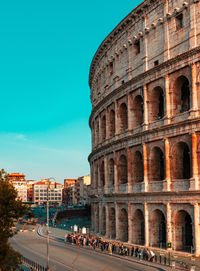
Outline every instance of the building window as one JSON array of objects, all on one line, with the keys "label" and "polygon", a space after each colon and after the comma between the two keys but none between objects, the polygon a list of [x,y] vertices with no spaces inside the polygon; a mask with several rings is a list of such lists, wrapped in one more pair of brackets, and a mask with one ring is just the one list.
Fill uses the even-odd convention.
[{"label": "building window", "polygon": [[177,16],[176,17],[176,30],[178,30],[184,27],[183,18],[183,14],[181,13]]},{"label": "building window", "polygon": [[134,46],[134,55],[138,55],[140,52],[140,40],[136,40],[138,41],[135,41]]},{"label": "building window", "polygon": [[159,61],[157,60],[155,61],[154,62],[154,66],[157,66],[159,63]]}]

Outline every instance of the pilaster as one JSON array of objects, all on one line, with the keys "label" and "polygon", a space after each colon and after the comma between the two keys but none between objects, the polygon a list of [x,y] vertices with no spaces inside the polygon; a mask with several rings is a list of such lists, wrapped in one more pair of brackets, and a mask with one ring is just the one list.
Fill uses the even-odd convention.
[{"label": "pilaster", "polygon": [[144,205],[145,217],[145,246],[148,247],[149,245],[149,212],[148,205],[145,201]]},{"label": "pilaster", "polygon": [[197,135],[198,134],[194,133],[192,135],[192,161],[193,175],[191,180],[190,181],[190,190],[199,190],[199,184],[198,173],[198,169],[197,152]]},{"label": "pilaster", "polygon": [[143,88],[144,104],[144,128],[147,129],[148,129],[149,120],[148,119],[148,102],[147,89],[147,85],[144,85]]},{"label": "pilaster", "polygon": [[199,229],[200,231],[199,224],[199,205],[200,204],[196,203],[194,205],[194,222],[195,238],[195,256],[199,256],[200,254],[200,233]]},{"label": "pilaster", "polygon": [[170,147],[169,140],[167,137],[165,140],[165,157],[166,171],[166,175],[164,189],[162,190],[167,191],[171,191],[171,179],[170,164]]},{"label": "pilaster", "polygon": [[147,146],[145,142],[143,145],[143,156],[144,172],[144,186],[142,187],[142,191],[145,192],[147,192],[148,188],[148,165],[147,150]]},{"label": "pilaster", "polygon": [[117,152],[114,152],[114,170],[115,184],[114,183],[115,189],[115,193],[119,192],[118,191],[118,172],[117,168],[118,158]]},{"label": "pilaster", "polygon": [[128,238],[129,238],[128,242],[131,243],[132,243],[132,238],[133,240],[132,233],[133,227],[132,212],[132,205],[130,202],[128,205],[128,232],[129,230],[128,234]]},{"label": "pilaster", "polygon": [[[171,243],[172,246],[172,222],[171,215],[172,217],[171,211],[171,207],[170,203],[167,203],[167,243]],[[173,247],[169,248],[167,249],[169,250],[173,249],[171,248]]]},{"label": "pilaster", "polygon": [[128,167],[127,165],[128,173],[128,193],[131,193],[132,191],[132,180],[131,176],[132,178],[131,173],[131,150],[129,147],[127,150],[127,159]]}]

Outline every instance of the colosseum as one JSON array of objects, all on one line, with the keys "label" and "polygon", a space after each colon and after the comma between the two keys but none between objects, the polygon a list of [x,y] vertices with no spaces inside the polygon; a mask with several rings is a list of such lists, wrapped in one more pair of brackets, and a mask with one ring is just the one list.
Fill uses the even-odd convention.
[{"label": "colosseum", "polygon": [[92,112],[89,120],[92,133],[92,151],[89,157],[92,180],[91,198],[92,210],[92,225],[93,231],[108,238],[135,244],[187,252],[193,251],[196,256],[200,254],[200,185],[199,181],[200,173],[200,48],[200,5],[199,0],[145,0],[123,19],[101,44],[93,58],[90,69],[89,82],[91,92]]}]

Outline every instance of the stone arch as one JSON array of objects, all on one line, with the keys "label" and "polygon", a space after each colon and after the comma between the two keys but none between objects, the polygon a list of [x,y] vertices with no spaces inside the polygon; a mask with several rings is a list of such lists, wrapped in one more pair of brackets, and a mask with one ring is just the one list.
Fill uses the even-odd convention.
[{"label": "stone arch", "polygon": [[109,117],[109,127],[110,137],[116,136],[115,135],[115,111],[114,110],[110,110]]},{"label": "stone arch", "polygon": [[127,177],[127,160],[126,156],[122,154],[119,159],[118,164],[118,176],[119,184],[123,184],[127,183],[128,180],[127,179],[128,175]]},{"label": "stone arch", "polygon": [[101,234],[104,235],[106,234],[106,210],[105,205],[102,210],[102,229]]},{"label": "stone arch", "polygon": [[94,181],[95,179],[94,184],[94,188],[97,188],[98,184],[98,169],[97,162],[95,162],[94,167]]},{"label": "stone arch", "polygon": [[134,128],[140,125],[144,122],[144,112],[143,103],[143,99],[141,95],[137,95],[133,101],[133,128]]},{"label": "stone arch", "polygon": [[191,178],[191,160],[190,155],[191,157],[190,150],[188,144],[182,141],[177,143],[173,146],[172,159],[172,164],[173,172],[172,170],[173,179],[187,179]]},{"label": "stone arch", "polygon": [[151,225],[150,231],[151,241],[151,246],[156,247],[166,248],[166,222],[165,217],[162,211],[158,209],[156,209],[151,213],[151,217],[150,221]]},{"label": "stone arch", "polygon": [[119,239],[123,242],[127,242],[128,240],[128,214],[125,208],[123,208],[120,210],[119,219]]},{"label": "stone arch", "polygon": [[124,132],[128,127],[128,112],[126,103],[122,103],[119,108],[119,112],[120,126],[120,132]]},{"label": "stone arch", "polygon": [[110,234],[109,238],[114,239],[116,238],[116,223],[115,210],[114,208],[110,208],[109,215],[109,230]]},{"label": "stone arch", "polygon": [[190,252],[193,245],[193,229],[192,220],[190,214],[184,210],[178,210],[180,211],[175,211],[173,221],[174,219],[174,228],[173,237],[174,249],[176,250],[180,250]]},{"label": "stone arch", "polygon": [[104,115],[101,120],[101,136],[102,142],[105,141],[106,137],[106,116]]},{"label": "stone arch", "polygon": [[190,85],[189,81],[187,77],[182,75],[177,78],[174,83],[173,96],[173,113],[176,114],[188,111],[190,108]]},{"label": "stone arch", "polygon": [[145,224],[143,212],[139,209],[138,209],[134,212],[133,219],[133,243],[135,244],[144,245],[145,241]]},{"label": "stone arch", "polygon": [[97,118],[95,128],[95,138],[96,142],[95,140],[96,146],[99,142],[99,121]]},{"label": "stone arch", "polygon": [[136,183],[143,182],[144,178],[143,161],[143,156],[140,151],[136,151],[133,156],[133,182]]},{"label": "stone arch", "polygon": [[99,230],[99,208],[98,204],[96,204],[95,209],[95,230],[98,234]]},{"label": "stone arch", "polygon": [[104,187],[105,185],[105,172],[104,161],[102,161],[100,167],[100,187]]},{"label": "stone arch", "polygon": [[165,113],[164,107],[165,109],[164,102],[164,93],[163,89],[159,86],[157,86],[150,92],[149,101],[149,121],[152,122],[156,120],[162,119],[164,116],[164,111]]},{"label": "stone arch", "polygon": [[150,153],[150,160],[149,173],[149,177],[150,181],[160,181],[165,179],[165,161],[163,152],[160,148],[156,146],[157,147],[153,147]]},{"label": "stone arch", "polygon": [[114,186],[114,159],[111,158],[109,161],[108,166],[109,174],[109,178],[108,182],[109,186],[110,187]]}]

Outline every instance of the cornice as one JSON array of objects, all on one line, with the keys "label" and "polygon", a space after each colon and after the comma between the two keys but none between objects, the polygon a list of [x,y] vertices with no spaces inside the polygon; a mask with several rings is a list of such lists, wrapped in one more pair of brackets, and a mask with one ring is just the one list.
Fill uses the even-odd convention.
[{"label": "cornice", "polygon": [[[159,131],[163,131],[168,130],[171,128],[178,128],[184,126],[182,125],[194,124],[199,122],[200,118],[198,117],[194,119],[185,120],[181,122],[165,125],[160,127],[154,128],[150,130],[146,130],[136,134],[127,136],[114,141],[107,144],[98,148],[91,152],[89,156],[88,155],[88,160],[90,163],[91,158],[95,155],[107,149],[112,146],[116,146],[120,144],[121,143],[127,142],[133,139],[140,137],[145,137],[145,135],[150,134],[156,133]],[[166,137],[170,138],[175,136],[173,135],[169,135],[168,137],[166,133]],[[153,141],[155,141],[152,136],[152,140],[150,141],[146,141],[144,142],[147,143]],[[183,131],[184,132],[178,135],[180,136],[185,134],[187,133]],[[195,131],[198,132],[200,131]]]},{"label": "cornice", "polygon": [[163,0],[145,0],[140,4],[133,9],[114,29],[103,41],[98,48],[92,60],[89,73],[89,85],[91,89],[91,83],[93,79],[96,64],[103,54],[107,48],[109,44],[115,40],[119,33],[134,21],[137,21],[138,17],[139,19],[143,18],[149,9],[153,9],[156,5],[162,4]]},{"label": "cornice", "polygon": [[91,129],[91,121],[93,117],[93,116],[99,108],[101,108],[102,105],[108,101],[118,93],[122,91],[122,90],[139,81],[146,78],[147,76],[151,76],[151,75],[164,69],[182,60],[184,60],[199,53],[200,53],[200,46],[198,46],[194,48],[179,55],[160,64],[142,73],[137,76],[126,82],[122,85],[114,90],[110,93],[97,104],[92,110],[89,120],[89,125]]}]

